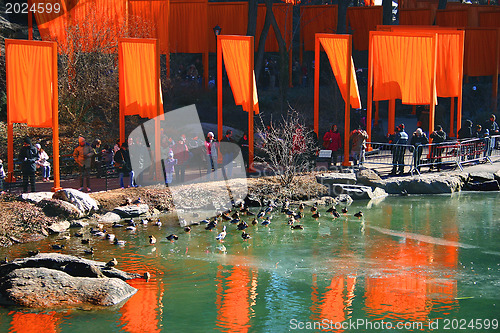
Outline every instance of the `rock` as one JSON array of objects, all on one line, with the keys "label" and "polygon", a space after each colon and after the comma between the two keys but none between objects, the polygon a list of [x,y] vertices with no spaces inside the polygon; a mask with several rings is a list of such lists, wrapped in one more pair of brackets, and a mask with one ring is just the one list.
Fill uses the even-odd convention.
[{"label": "rock", "polygon": [[356,174],[356,184],[374,187],[379,187],[382,181],[381,177],[374,171],[370,169],[360,169]]},{"label": "rock", "polygon": [[60,307],[88,305],[109,306],[117,304],[135,294],[137,290],[120,279],[112,278],[104,278],[74,277],[64,272],[41,267],[42,268],[26,268],[18,269],[10,273],[4,278],[0,284],[0,292],[5,299],[19,306],[35,308]]},{"label": "rock", "polygon": [[471,191],[499,191],[500,189],[500,188],[499,184],[497,180],[489,180],[491,181],[477,182],[470,182],[466,184],[465,189]]},{"label": "rock", "polygon": [[337,173],[331,172],[333,173],[327,173],[316,176],[316,179],[318,183],[328,186],[334,184],[349,184],[354,185],[356,182],[356,175],[353,173]]},{"label": "rock", "polygon": [[64,268],[64,272],[74,277],[84,277],[103,278],[105,277],[99,268],[94,265],[89,263],[79,262],[69,262]]},{"label": "rock", "polygon": [[481,171],[477,171],[475,172],[471,172],[469,175],[469,181],[474,182],[485,182],[495,180],[495,178],[494,174],[490,172]]},{"label": "rock", "polygon": [[411,177],[391,178],[383,181],[385,191],[390,194],[399,194],[403,193],[412,194],[439,194],[456,192],[461,190],[464,185],[464,179],[462,175],[458,174],[441,174],[441,175],[422,177]]},{"label": "rock", "polygon": [[21,200],[36,203],[38,203],[45,199],[51,199],[54,193],[50,192],[31,192],[29,193],[24,193],[20,195]]},{"label": "rock", "polygon": [[334,204],[335,200],[333,197],[329,196],[324,196],[315,200],[300,201],[306,206],[311,206],[311,207],[316,204],[317,205],[322,206],[326,206]]},{"label": "rock", "polygon": [[121,216],[117,214],[112,212],[109,212],[99,218],[99,222],[108,223],[117,222],[121,220]]},{"label": "rock", "polygon": [[83,228],[88,226],[89,224],[90,223],[83,221],[79,220],[77,221],[71,221],[70,226],[70,228]]},{"label": "rock", "polygon": [[117,277],[124,280],[134,279],[140,277],[140,275],[125,272],[115,269],[110,270],[106,268],[106,263],[87,259],[79,258],[74,256],[55,253],[40,253],[34,256],[26,258],[16,259],[9,263],[8,264],[0,265],[0,277],[4,276],[15,270],[23,268],[37,268],[41,267],[63,271],[68,264],[78,263],[88,265],[92,265],[100,269],[103,274],[108,277]]},{"label": "rock", "polygon": [[70,228],[70,222],[66,221],[61,221],[52,224],[47,228],[49,231],[49,232],[54,234],[57,233],[61,233],[65,231]]},{"label": "rock", "polygon": [[85,216],[84,215],[83,212],[74,205],[68,202],[60,200],[54,199],[43,199],[37,204],[42,208],[44,212],[47,216],[52,216],[61,217],[69,219],[79,219]]},{"label": "rock", "polygon": [[353,201],[353,199],[347,194],[339,194],[335,199],[335,203],[338,204],[342,203],[344,205],[350,205]]},{"label": "rock", "polygon": [[89,216],[94,213],[98,211],[98,203],[86,193],[84,193],[74,189],[63,189],[53,194],[53,198],[69,202],[76,206],[85,216]]},{"label": "rock", "polygon": [[[344,185],[338,184],[336,185],[332,185],[331,191],[330,195],[336,195],[340,196],[343,195],[347,195],[351,200],[359,200],[374,199],[374,198],[387,195],[384,190],[379,188],[375,193],[371,187],[367,186],[353,185]],[[341,200],[345,197],[337,197],[337,200]],[[350,199],[345,199],[348,201]]]},{"label": "rock", "polygon": [[496,171],[494,174],[495,180],[497,180],[500,184],[500,170]]},{"label": "rock", "polygon": [[133,204],[135,205],[130,205],[119,207],[114,208],[112,212],[117,214],[122,218],[126,218],[137,217],[146,214],[149,210],[149,208],[147,204],[136,204],[138,205]]}]

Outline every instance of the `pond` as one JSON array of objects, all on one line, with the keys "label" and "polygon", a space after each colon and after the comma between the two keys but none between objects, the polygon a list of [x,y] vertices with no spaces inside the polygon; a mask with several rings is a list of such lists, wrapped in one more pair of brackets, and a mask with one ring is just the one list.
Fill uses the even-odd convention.
[{"label": "pond", "polygon": [[[498,331],[500,316],[500,194],[459,193],[455,195],[390,197],[378,203],[356,202],[348,208],[348,213],[334,220],[324,207],[320,208],[321,217],[315,221],[307,209],[303,220],[304,230],[291,230],[284,215],[274,211],[271,226],[249,226],[248,231],[252,238],[244,242],[235,226],[226,222],[228,233],[223,243],[216,241],[217,231],[205,231],[203,225],[195,226],[189,235],[174,225],[140,226],[134,234],[121,229],[112,229],[119,238],[127,241],[125,246],[119,247],[105,240],[93,238],[92,245],[96,250],[93,259],[103,261],[116,257],[122,270],[141,273],[148,270],[152,275],[150,282],[140,279],[128,282],[140,290],[122,306],[105,310],[88,309],[31,311],[17,308],[0,308],[0,332],[25,332],[35,330],[42,332],[200,332],[215,330],[226,332],[282,332],[302,329],[311,330],[366,332],[385,331],[400,332],[415,331],[449,332],[464,331]],[[11,258],[22,257],[33,248],[49,253],[50,246],[58,239],[54,236],[37,243],[17,245],[0,251],[0,255]],[[63,253],[84,256],[83,251],[89,245],[82,245],[79,238],[72,237]],[[164,238],[171,233],[179,234],[179,240],[172,243]],[[159,242],[153,245],[149,244],[148,235],[155,235]],[[352,215],[361,210],[365,216],[358,218]]]}]

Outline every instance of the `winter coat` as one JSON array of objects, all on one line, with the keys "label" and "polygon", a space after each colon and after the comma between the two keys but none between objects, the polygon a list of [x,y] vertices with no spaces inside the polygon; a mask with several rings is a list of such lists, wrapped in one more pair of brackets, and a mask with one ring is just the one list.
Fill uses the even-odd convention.
[{"label": "winter coat", "polygon": [[324,145],[325,149],[335,151],[333,152],[340,150],[341,148],[341,136],[339,132],[334,132],[330,130],[330,131],[326,132],[323,138]]},{"label": "winter coat", "polygon": [[132,169],[129,151],[122,148],[117,152],[115,154],[114,159],[116,167],[119,173],[128,173],[133,170]]},{"label": "winter coat", "polygon": [[36,171],[36,163],[38,159],[38,152],[36,147],[32,145],[28,145],[30,146],[23,146],[20,151],[18,158],[19,162],[20,160],[22,164],[22,171],[23,175],[34,175]]},{"label": "winter coat", "polygon": [[84,146],[78,145],[75,149],[73,153],[73,157],[76,163],[80,166],[85,166],[86,168],[90,168],[91,166],[91,161],[92,157],[94,154],[94,152],[91,146],[87,143],[85,143]]}]

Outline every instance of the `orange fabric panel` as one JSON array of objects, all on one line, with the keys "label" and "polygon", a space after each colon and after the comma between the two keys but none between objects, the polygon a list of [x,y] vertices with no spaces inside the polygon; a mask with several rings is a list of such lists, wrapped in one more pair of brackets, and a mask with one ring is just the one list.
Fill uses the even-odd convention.
[{"label": "orange fabric panel", "polygon": [[155,82],[157,79],[157,60],[156,47],[153,39],[151,42],[120,41],[119,50],[123,60],[119,69],[120,73],[120,91],[124,105],[124,115],[139,115],[142,117],[152,119],[158,115],[156,101]]},{"label": "orange fabric panel", "polygon": [[486,11],[488,12],[483,12],[479,13],[479,26],[482,27],[500,27],[500,11]]},{"label": "orange fabric panel", "polygon": [[320,5],[316,6],[300,6],[300,31],[301,43],[303,43],[305,51],[314,51],[315,46],[314,43],[316,33],[335,33],[337,28],[337,20],[338,16],[337,12],[338,8],[336,5]]},{"label": "orange fabric panel", "polygon": [[496,63],[495,62],[498,33],[498,29],[490,28],[480,28],[478,29],[466,29],[465,38],[464,70],[464,74],[470,76],[485,76],[494,75]]},{"label": "orange fabric panel", "polygon": [[399,9],[399,19],[400,25],[432,25],[432,11],[429,9]]},{"label": "orange fabric panel", "polygon": [[137,293],[130,298],[119,311],[123,313],[119,321],[123,324],[123,330],[127,332],[161,332],[159,320],[160,316],[159,312],[161,307],[161,294],[162,288],[160,284],[162,280],[151,281],[149,282],[143,279],[136,279],[127,281],[131,286],[138,289]]},{"label": "orange fabric panel", "polygon": [[348,7],[347,12],[348,25],[350,26],[353,36],[353,45],[355,49],[359,51],[364,50],[368,50],[369,42],[369,32],[376,30],[377,25],[382,24],[382,6],[372,6],[370,7]]},{"label": "orange fabric panel", "polygon": [[[436,51],[435,46],[436,36],[431,34],[417,33],[403,33],[397,34],[389,32],[379,32],[371,36],[370,51],[373,58],[373,73],[374,77],[373,90],[373,101],[401,99],[403,104],[410,104],[421,105],[432,103],[431,87],[434,74],[432,64],[435,59]],[[436,99],[433,103],[437,104]]]},{"label": "orange fabric panel", "polygon": [[[336,38],[334,34],[332,37],[324,37],[318,38],[328,56],[331,66],[341,92],[343,98],[347,103],[347,79],[346,75],[347,71],[346,67],[347,59],[347,48],[350,46],[347,38]],[[349,100],[352,107],[357,109],[361,108],[359,93],[353,60],[351,56],[351,69],[350,96]]]},{"label": "orange fabric panel", "polygon": [[438,10],[436,14],[436,25],[444,27],[468,27],[468,12],[464,10]]},{"label": "orange fabric panel", "polygon": [[10,332],[25,333],[40,333],[38,332],[51,333],[60,332],[60,328],[58,327],[60,323],[60,319],[56,313],[57,312],[41,313],[29,313],[15,312],[12,316],[12,320]]},{"label": "orange fabric panel", "polygon": [[53,50],[54,42],[42,42],[6,40],[6,62],[7,84],[7,98],[9,117],[9,123],[27,123],[28,126],[35,127],[52,127],[53,89],[58,89],[53,84],[53,75],[57,68],[53,68],[53,59],[54,55]]},{"label": "orange fabric panel", "polygon": [[[159,42],[160,51],[163,55],[169,52],[169,31],[168,27],[169,17],[169,1],[163,0],[165,1],[146,1],[140,0],[138,1],[129,1],[129,20],[133,23],[133,27],[142,25],[149,29],[147,36],[149,38],[156,38]],[[130,31],[131,35],[134,31]]]},{"label": "orange fabric panel", "polygon": [[226,3],[208,3],[208,32],[209,48],[210,52],[216,52],[216,38],[213,32],[213,28],[218,25],[222,29],[221,34],[228,35],[246,35],[248,22],[248,2],[230,2]]},{"label": "orange fabric panel", "polygon": [[31,3],[35,5],[40,4],[45,5],[49,3],[53,5],[57,3],[60,7],[59,13],[55,13],[54,9],[52,13],[42,12],[34,12],[35,18],[42,40],[49,41],[56,41],[59,43],[66,43],[67,36],[68,20],[66,14],[72,7],[76,1],[73,0],[31,0]]},{"label": "orange fabric panel", "polygon": [[[291,42],[292,25],[293,17],[293,7],[289,4],[273,4],[273,12],[283,38],[288,48]],[[254,40],[256,49],[258,46],[259,40],[264,26],[266,13],[267,10],[265,4],[259,4],[258,9],[256,34]],[[279,45],[273,28],[271,24],[266,40],[265,51],[268,52],[279,52]]]},{"label": "orange fabric panel", "polygon": [[[248,73],[250,65],[249,52],[250,44],[247,40],[229,39],[225,38],[221,40],[222,51],[224,62],[231,88],[233,93],[236,105],[241,105],[244,110],[248,112],[249,90],[249,86]],[[255,113],[259,113],[258,99],[255,78],[255,72],[253,78],[253,99],[254,105],[253,109]]]},{"label": "orange fabric panel", "polygon": [[208,41],[209,35],[207,30],[208,22],[207,14],[208,10],[208,0],[198,1],[189,0],[180,2],[175,1],[171,1],[170,6],[170,29],[169,33],[170,49],[172,53],[204,53],[208,47]]}]

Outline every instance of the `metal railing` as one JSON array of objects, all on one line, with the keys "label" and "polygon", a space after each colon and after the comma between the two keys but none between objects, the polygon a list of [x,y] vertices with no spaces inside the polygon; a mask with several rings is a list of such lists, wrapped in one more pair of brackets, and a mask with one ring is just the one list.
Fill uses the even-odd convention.
[{"label": "metal railing", "polygon": [[415,173],[420,174],[423,167],[429,167],[429,171],[435,168],[438,172],[442,167],[459,167],[462,171],[465,164],[472,164],[486,162],[492,163],[491,156],[495,157],[500,156],[500,135],[483,138],[476,138],[459,141],[452,141],[436,144],[436,143],[414,146],[372,142],[367,143],[368,148],[365,158],[366,165],[384,166],[391,169],[392,173],[404,171],[408,167],[411,174]]}]

